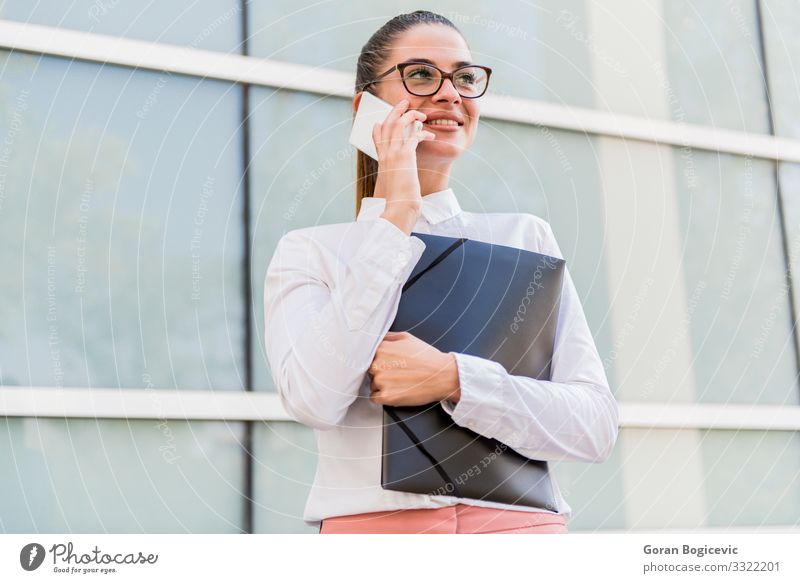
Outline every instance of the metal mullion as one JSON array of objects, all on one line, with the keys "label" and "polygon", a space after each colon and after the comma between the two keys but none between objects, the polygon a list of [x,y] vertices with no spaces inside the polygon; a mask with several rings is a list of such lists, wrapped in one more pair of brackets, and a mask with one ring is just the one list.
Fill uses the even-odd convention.
[{"label": "metal mullion", "polygon": [[[243,209],[242,217],[244,238],[243,269],[243,299],[245,308],[244,317],[245,391],[253,391],[254,377],[254,366],[252,354],[253,344],[252,293],[252,274],[251,261],[252,236],[250,225],[251,190],[249,169],[250,165],[250,83],[241,83],[242,98],[241,111],[242,155],[243,162],[242,175]],[[245,463],[244,490],[245,500],[244,507],[244,532],[253,534],[254,514],[254,471],[253,454],[254,432],[253,421],[245,420],[244,425],[244,452],[246,456]],[[249,57],[249,46],[248,41],[249,33],[247,0],[240,0],[241,51],[243,57]]]},{"label": "metal mullion", "polygon": [[[789,238],[786,213],[784,209],[780,175],[780,160],[776,159],[772,161],[777,205],[781,231],[781,241],[785,263],[785,276],[790,312],[790,322],[795,354],[796,372],[795,381],[799,392],[800,384],[796,382],[800,377],[800,339],[797,328],[798,316],[798,310],[795,300],[790,251]],[[768,127],[770,135],[776,136],[773,107],[771,96],[769,71],[766,50],[764,25],[761,7],[761,0],[755,0],[756,20],[759,54],[763,75],[762,84],[765,96],[767,108]]]}]

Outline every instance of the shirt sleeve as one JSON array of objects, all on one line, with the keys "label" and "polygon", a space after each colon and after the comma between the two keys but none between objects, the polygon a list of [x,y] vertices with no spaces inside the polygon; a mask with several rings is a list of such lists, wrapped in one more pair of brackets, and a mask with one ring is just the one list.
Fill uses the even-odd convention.
[{"label": "shirt sleeve", "polygon": [[[565,265],[562,291],[551,371],[550,381],[509,374],[501,364],[477,356],[455,353],[461,392],[460,399],[454,407],[451,401],[442,401],[441,405],[457,424],[498,440],[530,459],[602,462],[611,456],[618,434],[618,406],[610,390],[604,368],[593,339],[576,288]],[[546,224],[546,233],[542,253],[563,258],[550,226]]]},{"label": "shirt sleeve", "polygon": [[[349,407],[357,397],[368,368],[398,309],[401,288],[424,251],[425,245],[421,239],[407,235],[387,219],[380,217],[368,224],[356,252],[343,262],[318,246],[307,230],[290,231],[280,239],[266,273],[264,295],[265,349],[274,381],[284,408],[297,421],[321,430],[331,429],[342,421]],[[337,261],[336,265],[326,265],[324,261]]]}]

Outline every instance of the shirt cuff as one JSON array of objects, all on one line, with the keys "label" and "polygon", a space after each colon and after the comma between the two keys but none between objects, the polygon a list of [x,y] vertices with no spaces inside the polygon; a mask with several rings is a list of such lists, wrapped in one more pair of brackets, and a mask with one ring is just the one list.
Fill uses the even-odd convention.
[{"label": "shirt cuff", "polygon": [[452,418],[455,423],[487,437],[495,437],[501,430],[501,423],[507,402],[505,398],[505,378],[507,374],[503,366],[496,362],[476,356],[454,352],[450,352],[455,356],[459,375],[460,399],[455,406],[447,400],[441,401],[442,407]]}]

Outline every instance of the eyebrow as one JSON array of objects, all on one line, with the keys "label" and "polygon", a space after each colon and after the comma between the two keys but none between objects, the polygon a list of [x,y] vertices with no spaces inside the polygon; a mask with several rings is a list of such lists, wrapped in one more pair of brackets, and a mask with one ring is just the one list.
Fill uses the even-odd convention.
[{"label": "eyebrow", "polygon": [[[414,61],[428,63],[432,65],[437,65],[432,60],[425,58],[420,58],[412,57],[405,60],[404,62]],[[467,61],[457,61],[452,64],[453,68],[457,68],[468,65],[472,65],[474,63]]]}]

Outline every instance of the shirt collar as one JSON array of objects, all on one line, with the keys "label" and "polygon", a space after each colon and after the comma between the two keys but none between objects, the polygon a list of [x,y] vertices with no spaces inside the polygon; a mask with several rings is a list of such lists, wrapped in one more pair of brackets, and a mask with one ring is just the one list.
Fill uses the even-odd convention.
[{"label": "shirt collar", "polygon": [[[422,196],[421,216],[431,224],[436,224],[459,214],[462,210],[451,187],[446,189]],[[379,217],[385,208],[385,197],[364,197],[361,201],[360,210],[356,220],[374,219]]]}]

